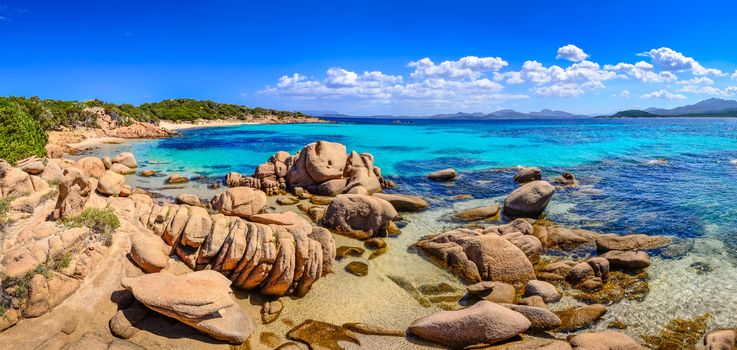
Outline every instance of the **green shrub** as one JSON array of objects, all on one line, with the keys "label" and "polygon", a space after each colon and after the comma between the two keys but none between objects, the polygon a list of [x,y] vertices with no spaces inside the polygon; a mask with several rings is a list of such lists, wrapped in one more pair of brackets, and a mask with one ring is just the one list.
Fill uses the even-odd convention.
[{"label": "green shrub", "polygon": [[58,270],[62,270],[70,266],[73,256],[73,255],[72,251],[67,251],[63,253],[58,255],[53,258],[53,269]]},{"label": "green shrub", "polygon": [[112,232],[120,226],[120,222],[117,216],[111,208],[99,209],[89,208],[91,209],[86,209],[77,216],[65,219],[63,222],[66,226],[73,227],[87,227],[95,234],[97,234],[104,245],[108,246],[112,245]]},{"label": "green shrub", "polygon": [[4,159],[12,164],[21,159],[31,156],[37,156],[41,157],[45,155],[45,151],[44,147],[47,142],[47,135],[37,120],[29,116],[26,109],[18,104],[6,99],[0,99],[0,159]]}]

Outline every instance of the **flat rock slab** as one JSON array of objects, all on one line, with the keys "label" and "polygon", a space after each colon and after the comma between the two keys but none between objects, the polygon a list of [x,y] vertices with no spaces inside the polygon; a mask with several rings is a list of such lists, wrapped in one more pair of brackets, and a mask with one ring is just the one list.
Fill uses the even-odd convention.
[{"label": "flat rock slab", "polygon": [[246,313],[234,300],[230,287],[231,281],[218,272],[211,270],[203,270],[180,276],[175,276],[164,273],[153,273],[134,278],[124,278],[122,282],[123,286],[132,292],[135,298],[151,309],[166,316],[174,318],[192,327],[217,339],[239,344],[245,341],[250,335],[253,329],[252,322]]}]

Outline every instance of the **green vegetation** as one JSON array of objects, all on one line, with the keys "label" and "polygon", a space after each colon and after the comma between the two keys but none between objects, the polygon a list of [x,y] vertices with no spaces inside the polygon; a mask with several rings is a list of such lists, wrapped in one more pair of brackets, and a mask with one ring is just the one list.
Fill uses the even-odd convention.
[{"label": "green vegetation", "polygon": [[112,246],[112,232],[120,226],[120,222],[117,216],[111,208],[99,209],[89,208],[91,209],[86,209],[77,216],[65,219],[63,222],[66,226],[73,227],[87,227],[95,234],[97,234],[105,246]]},{"label": "green vegetation", "polygon": [[737,110],[727,110],[718,112],[700,113],[690,113],[674,115],[664,115],[656,114],[641,110],[625,110],[627,111],[622,111],[610,116],[600,116],[595,118],[658,118],[662,117],[669,118],[733,118],[737,117]]},{"label": "green vegetation", "polygon": [[67,251],[65,252],[57,255],[52,258],[52,268],[55,270],[62,270],[70,266],[73,256],[73,252],[71,251]]},{"label": "green vegetation", "polygon": [[47,141],[47,135],[37,120],[31,117],[23,105],[11,101],[6,99],[0,99],[0,159],[3,159],[13,164],[19,160],[31,156],[41,156],[45,155],[45,151],[44,147]]},{"label": "green vegetation", "polygon": [[192,121],[198,119],[243,119],[273,116],[278,118],[307,117],[303,113],[282,111],[260,108],[251,108],[239,105],[219,103],[207,100],[181,99],[173,99],[152,103],[145,103],[139,106],[128,104],[114,104],[99,100],[77,101],[46,100],[35,97],[28,98],[21,97],[0,97],[0,101],[21,106],[25,112],[39,123],[44,130],[58,130],[64,127],[97,127],[95,113],[85,112],[84,108],[95,107],[101,107],[116,121],[123,125],[127,125],[135,121],[139,121],[156,123],[160,120],[181,121]]}]

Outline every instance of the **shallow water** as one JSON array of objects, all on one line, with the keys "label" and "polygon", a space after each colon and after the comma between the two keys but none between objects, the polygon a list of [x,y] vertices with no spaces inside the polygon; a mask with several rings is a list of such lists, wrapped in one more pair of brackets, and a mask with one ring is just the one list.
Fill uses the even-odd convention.
[{"label": "shallow water", "polygon": [[[284,310],[296,320],[307,316],[335,323],[365,321],[404,326],[413,319],[438,308],[434,305],[426,310],[386,276],[403,275],[417,285],[442,281],[461,287],[453,277],[406,249],[421,236],[454,226],[442,218],[455,209],[499,202],[516,186],[511,179],[515,171],[503,169],[520,165],[540,166],[548,180],[566,170],[576,174],[582,187],[557,191],[547,212],[550,219],[561,224],[591,229],[599,232],[662,234],[678,236],[690,247],[687,254],[677,258],[655,257],[649,270],[650,292],[643,302],[624,301],[614,306],[596,328],[605,328],[614,318],[636,325],[625,331],[634,334],[656,334],[670,319],[712,313],[711,327],[737,327],[737,307],[734,228],[737,221],[737,167],[729,161],[737,158],[737,119],[659,119],[625,120],[595,119],[563,121],[496,121],[480,122],[412,120],[398,125],[389,120],[353,120],[348,123],[289,125],[251,125],[186,130],[177,138],[135,141],[94,151],[99,156],[130,149],[138,157],[140,168],[187,175],[221,178],[230,171],[248,173],[278,150],[294,153],[305,144],[321,139],[344,143],[351,150],[372,153],[384,174],[399,183],[398,192],[422,195],[431,201],[431,210],[405,216],[410,223],[399,238],[389,239],[390,252],[369,262],[370,276],[361,279],[341,271],[319,281],[309,296]],[[452,166],[462,174],[452,185],[425,181],[426,172]],[[131,175],[128,182],[166,194],[180,193],[181,189],[167,190],[163,178],[143,178]],[[203,184],[193,184],[186,190],[207,197],[213,193]],[[460,194],[472,194],[474,201],[457,201],[450,197]],[[339,238],[340,244],[361,245],[356,241]],[[695,262],[708,267],[706,272],[693,267]]]}]

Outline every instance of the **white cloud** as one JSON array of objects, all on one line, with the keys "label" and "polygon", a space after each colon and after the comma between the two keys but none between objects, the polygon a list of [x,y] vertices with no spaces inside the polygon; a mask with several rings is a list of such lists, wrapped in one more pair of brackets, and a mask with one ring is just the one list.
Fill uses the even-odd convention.
[{"label": "white cloud", "polygon": [[407,65],[416,69],[409,75],[415,79],[430,78],[463,79],[474,79],[479,77],[485,72],[495,72],[507,66],[509,63],[498,57],[487,57],[467,56],[455,61],[444,61],[437,65],[429,58],[425,58],[411,62]]},{"label": "white cloud", "polygon": [[621,72],[628,76],[636,79],[642,82],[649,83],[671,82],[677,80],[677,76],[669,71],[657,72],[652,71],[654,67],[652,64],[642,61],[640,61],[634,64],[620,63],[613,65],[605,65],[604,69],[616,72]]},{"label": "white cloud", "polygon": [[702,77],[693,77],[692,79],[677,81],[676,84],[687,85],[710,85],[714,84],[714,80],[710,79],[711,78],[700,76]]},{"label": "white cloud", "polygon": [[642,95],[641,98],[646,99],[659,99],[676,100],[680,100],[687,99],[686,95],[676,94],[666,90],[658,90]]},{"label": "white cloud", "polygon": [[579,62],[585,60],[590,56],[583,51],[583,50],[572,44],[568,44],[558,49],[556,59],[563,59],[568,60],[574,62]]},{"label": "white cloud", "polygon": [[737,80],[737,70],[735,70],[731,75],[731,79],[736,80]]},{"label": "white cloud", "polygon": [[326,70],[326,78],[322,81],[310,79],[303,75],[296,73],[291,76],[282,76],[275,87],[268,87],[258,92],[265,94],[271,94],[306,99],[323,99],[327,100],[350,99],[365,100],[380,104],[403,103],[430,103],[438,105],[452,105],[483,106],[492,101],[503,101],[530,98],[525,94],[514,94],[502,93],[503,86],[487,78],[469,79],[447,79],[443,77],[429,77],[409,83],[404,83],[402,76],[387,75],[379,71],[366,72],[359,74],[342,68],[334,67]]},{"label": "white cloud", "polygon": [[650,57],[653,64],[664,71],[677,71],[675,72],[690,71],[696,75],[705,75],[709,74],[717,76],[724,76],[723,72],[717,69],[707,68],[704,67],[694,59],[686,56],[681,53],[666,47],[662,47],[660,48],[651,50],[638,55],[641,56]]},{"label": "white cloud", "polygon": [[723,89],[718,88],[710,86],[686,85],[678,91],[690,93],[712,95],[716,96],[727,97],[734,96],[737,92],[737,86],[731,85]]}]

